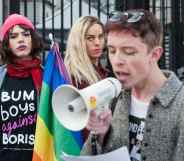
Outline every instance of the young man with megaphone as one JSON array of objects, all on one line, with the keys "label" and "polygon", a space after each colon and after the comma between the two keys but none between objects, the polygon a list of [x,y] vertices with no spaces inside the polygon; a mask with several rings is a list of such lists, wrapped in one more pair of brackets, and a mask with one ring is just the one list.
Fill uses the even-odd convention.
[{"label": "young man with megaphone", "polygon": [[[100,123],[94,111],[91,112],[89,121],[87,127],[90,130],[95,131],[98,135],[98,153],[105,153],[114,150],[123,146],[127,146],[129,150],[131,161],[142,161],[146,160],[153,161],[180,161],[184,160],[184,97],[184,89],[182,83],[172,71],[164,71],[159,68],[158,62],[161,57],[163,52],[162,43],[162,28],[159,22],[151,12],[144,10],[130,10],[123,12],[113,12],[106,25],[107,35],[107,43],[109,58],[113,71],[117,78],[123,84],[123,88],[118,98],[114,108],[113,119],[109,112],[105,112],[100,115],[101,120]],[[91,138],[89,137],[83,148],[82,154],[91,154]]]}]

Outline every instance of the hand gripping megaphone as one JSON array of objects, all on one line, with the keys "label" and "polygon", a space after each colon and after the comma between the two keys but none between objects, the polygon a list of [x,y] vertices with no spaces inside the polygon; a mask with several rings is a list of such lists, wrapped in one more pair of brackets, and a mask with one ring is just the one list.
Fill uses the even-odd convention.
[{"label": "hand gripping megaphone", "polygon": [[79,90],[73,86],[71,85],[62,85],[57,88],[54,92],[52,98],[52,107],[55,114],[60,123],[66,128],[73,131],[78,131],[84,128],[87,124],[89,117],[90,110],[98,110],[102,111],[103,108],[110,103],[110,102],[113,98],[118,96],[121,90],[121,84],[117,79],[109,77],[96,83],[81,90]]}]

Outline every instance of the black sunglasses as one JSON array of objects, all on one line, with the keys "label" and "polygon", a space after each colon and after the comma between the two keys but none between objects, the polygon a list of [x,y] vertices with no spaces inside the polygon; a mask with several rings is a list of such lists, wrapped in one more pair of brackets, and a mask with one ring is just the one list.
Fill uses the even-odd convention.
[{"label": "black sunglasses", "polygon": [[140,21],[143,16],[144,16],[144,12],[138,11],[133,11],[123,12],[115,11],[111,13],[110,12],[109,18],[108,20],[112,22],[123,22],[134,23]]}]

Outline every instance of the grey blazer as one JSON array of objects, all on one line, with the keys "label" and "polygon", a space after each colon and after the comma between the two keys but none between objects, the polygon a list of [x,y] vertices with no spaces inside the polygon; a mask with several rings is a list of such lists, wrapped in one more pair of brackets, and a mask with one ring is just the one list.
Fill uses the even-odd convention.
[{"label": "grey blazer", "polygon": [[[184,161],[184,88],[182,84],[173,72],[164,71],[165,74],[168,78],[166,82],[155,96],[150,103],[148,113],[146,119],[144,133],[143,141],[141,149],[142,161],[146,160],[151,161]],[[129,147],[129,134],[128,130],[129,126],[129,110],[131,99],[131,95],[130,91],[122,91],[117,101],[113,116],[112,124],[106,139],[103,145],[98,145],[98,150],[103,153],[109,152],[122,146],[126,146]],[[81,154],[91,154],[91,146],[90,137],[89,137],[83,148]]]}]

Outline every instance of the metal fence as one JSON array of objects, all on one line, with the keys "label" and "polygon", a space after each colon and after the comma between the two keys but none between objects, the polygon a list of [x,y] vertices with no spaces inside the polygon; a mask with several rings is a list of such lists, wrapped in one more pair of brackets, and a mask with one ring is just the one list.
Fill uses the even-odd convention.
[{"label": "metal fence", "polygon": [[163,41],[164,53],[163,57],[160,62],[161,67],[163,68],[170,69],[176,72],[178,76],[179,76],[181,80],[184,80],[184,54],[183,56],[184,48],[184,1],[180,0],[151,0],[150,3],[149,9],[160,19],[163,26],[164,36]]},{"label": "metal fence", "polygon": [[66,44],[68,33],[73,23],[81,16],[87,15],[91,15],[98,16],[104,24],[107,19],[110,12],[116,9],[119,10],[124,10],[130,8],[140,8],[140,7],[148,9],[154,13],[160,20],[163,26],[164,32],[163,46],[164,48],[164,54],[160,62],[160,66],[165,69],[170,69],[176,72],[182,80],[184,77],[184,27],[183,23],[184,19],[184,1],[182,0],[140,0],[139,3],[135,0],[2,0],[3,12],[2,10],[3,21],[7,15],[14,12],[18,12],[29,17],[33,22],[36,27],[42,36],[44,41],[49,44],[48,33],[52,32],[57,42],[59,42],[62,52],[64,52]]}]

